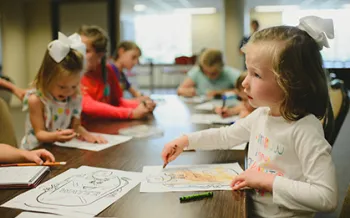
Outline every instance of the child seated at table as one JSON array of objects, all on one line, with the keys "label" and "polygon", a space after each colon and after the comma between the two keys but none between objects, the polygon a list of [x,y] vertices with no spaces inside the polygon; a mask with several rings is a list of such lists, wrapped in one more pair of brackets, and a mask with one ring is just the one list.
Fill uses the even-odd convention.
[{"label": "child seated at table", "polygon": [[250,105],[248,101],[248,97],[246,93],[244,91],[244,86],[243,88],[242,83],[247,76],[247,72],[243,72],[239,77],[236,82],[235,89],[236,93],[240,99],[241,101],[239,104],[233,107],[223,107],[225,108],[219,107],[215,107],[215,112],[223,117],[229,117],[234,115],[238,115],[241,119],[247,116],[256,109]]}]

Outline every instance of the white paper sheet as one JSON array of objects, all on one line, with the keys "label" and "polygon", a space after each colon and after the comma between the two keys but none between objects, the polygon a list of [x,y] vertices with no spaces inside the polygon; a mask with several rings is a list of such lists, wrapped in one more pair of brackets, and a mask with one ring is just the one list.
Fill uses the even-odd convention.
[{"label": "white paper sheet", "polygon": [[91,167],[83,166],[77,169],[71,169],[42,184],[36,188],[22,194],[3,204],[3,207],[17,208],[25,210],[46,212],[51,213],[69,216],[95,216],[111,204],[119,199],[144,179],[144,175],[141,173]]},{"label": "white paper sheet", "polygon": [[137,138],[141,138],[155,136],[159,136],[163,135],[163,130],[154,126],[146,125],[138,125],[136,126],[129,127],[127,128],[119,129],[119,133],[120,135],[131,136]]},{"label": "white paper sheet", "polygon": [[182,100],[187,103],[202,103],[207,101],[211,99],[206,96],[195,96],[193,97],[181,97]]},{"label": "white paper sheet", "polygon": [[49,170],[49,166],[25,166],[21,167],[19,166],[17,167],[0,167],[0,185],[9,185],[28,184],[33,184],[38,178],[42,176],[42,174]]},{"label": "white paper sheet", "polygon": [[155,192],[196,191],[219,190],[231,190],[230,185],[233,177],[244,171],[242,169],[237,162],[231,164],[220,164],[198,165],[176,166],[168,166],[164,169],[160,166],[144,166],[143,171],[147,176],[145,181],[141,182],[140,192]]},{"label": "white paper sheet", "polygon": [[56,145],[64,147],[76,148],[81,149],[94,151],[98,151],[117,145],[125,142],[130,140],[133,137],[128,136],[114,135],[95,133],[91,133],[94,135],[99,135],[105,138],[108,142],[109,143],[103,144],[98,144],[86,142],[75,138],[70,141],[62,143],[60,142],[55,142]]},{"label": "white paper sheet", "polygon": [[230,124],[233,122],[234,122],[240,118],[237,116],[233,116],[225,118],[223,118],[219,115],[215,114],[193,114],[191,117],[191,122],[195,124]]},{"label": "white paper sheet", "polygon": [[27,212],[23,212],[21,213],[17,216],[15,217],[18,218],[90,218],[91,216],[78,217],[68,216],[63,216],[52,214],[41,213]]},{"label": "white paper sheet", "polygon": [[[197,110],[208,111],[212,111],[216,108],[214,107],[222,107],[223,101],[224,100],[213,100],[202,104],[196,105],[195,108]],[[234,106],[240,103],[239,102],[239,101],[235,99],[229,99],[231,100],[226,100],[225,106],[228,107]]]}]

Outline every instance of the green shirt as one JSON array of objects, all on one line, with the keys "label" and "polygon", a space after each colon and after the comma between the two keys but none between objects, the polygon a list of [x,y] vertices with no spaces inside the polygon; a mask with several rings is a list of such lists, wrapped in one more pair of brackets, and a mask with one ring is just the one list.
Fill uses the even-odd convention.
[{"label": "green shirt", "polygon": [[218,78],[217,78],[213,80],[209,79],[200,69],[199,66],[194,66],[188,73],[188,77],[195,83],[197,95],[204,95],[208,92],[214,90],[218,90],[233,89],[235,85],[237,79],[240,75],[240,71],[236,69],[226,66],[224,66],[223,70]]}]

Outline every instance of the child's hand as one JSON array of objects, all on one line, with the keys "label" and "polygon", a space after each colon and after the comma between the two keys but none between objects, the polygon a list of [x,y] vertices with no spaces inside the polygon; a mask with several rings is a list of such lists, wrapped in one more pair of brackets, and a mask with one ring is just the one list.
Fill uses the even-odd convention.
[{"label": "child's hand", "polygon": [[106,144],[108,141],[103,137],[99,135],[93,135],[87,132],[87,133],[81,135],[79,138],[80,139],[87,142],[101,144]]},{"label": "child's hand", "polygon": [[235,177],[231,183],[231,186],[233,190],[238,190],[242,188],[247,187],[259,189],[266,190],[271,192],[272,190],[273,183],[275,178],[275,175],[267,173],[261,172],[256,171],[258,170],[252,169],[248,169],[239,175]]},{"label": "child's hand", "polygon": [[132,118],[135,119],[140,119],[146,117],[149,113],[149,109],[145,106],[146,105],[142,103],[138,105],[132,112]]},{"label": "child's hand", "polygon": [[75,137],[76,137],[76,134],[74,130],[70,129],[66,129],[64,130],[57,130],[56,133],[56,141],[63,142],[69,141]]},{"label": "child's hand", "polygon": [[215,113],[223,117],[228,117],[232,114],[230,114],[228,109],[227,107],[221,108],[223,107],[215,107]]},{"label": "child's hand", "polygon": [[192,97],[196,96],[196,89],[193,87],[189,87],[191,88],[184,88],[182,95],[186,97]]},{"label": "child's hand", "polygon": [[41,165],[42,163],[43,165],[44,161],[46,162],[54,162],[55,160],[55,156],[54,158],[53,154],[48,151],[44,149],[41,149],[37,150],[29,151],[23,150],[23,155],[25,160],[27,161],[34,162]]},{"label": "child's hand", "polygon": [[164,163],[167,164],[172,161],[176,159],[183,151],[183,150],[188,144],[188,138],[187,136],[183,136],[170,142],[165,145],[162,152],[161,156],[163,160]]},{"label": "child's hand", "polygon": [[156,104],[153,100],[149,99],[150,100],[143,101],[144,106],[151,112],[153,111],[156,106]]}]

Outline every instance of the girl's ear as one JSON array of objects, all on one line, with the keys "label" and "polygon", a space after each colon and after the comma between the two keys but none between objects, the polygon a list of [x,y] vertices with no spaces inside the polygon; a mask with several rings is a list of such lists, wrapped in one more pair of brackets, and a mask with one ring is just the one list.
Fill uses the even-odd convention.
[{"label": "girl's ear", "polygon": [[123,48],[119,48],[118,51],[118,57],[122,57],[120,56],[123,55],[125,53],[125,49]]}]

